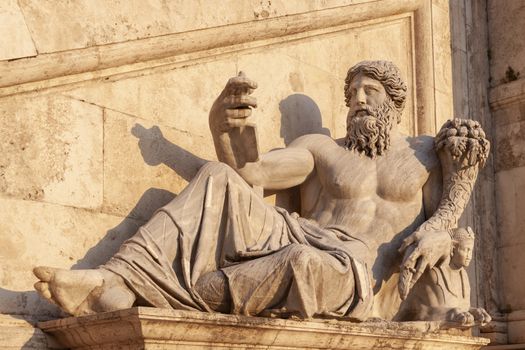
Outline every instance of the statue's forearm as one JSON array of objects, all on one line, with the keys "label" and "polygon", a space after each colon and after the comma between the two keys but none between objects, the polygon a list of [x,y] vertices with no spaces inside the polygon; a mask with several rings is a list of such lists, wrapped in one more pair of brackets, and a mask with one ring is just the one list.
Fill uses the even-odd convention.
[{"label": "statue's forearm", "polygon": [[214,102],[210,111],[209,118],[209,122],[210,130],[212,134],[218,159],[223,162],[238,170],[242,168],[248,163],[253,163],[259,161],[259,152],[257,138],[256,127],[254,123],[249,120],[253,108],[257,107],[256,99],[250,95],[257,84],[246,77],[241,71],[238,76],[230,79],[223,90]]},{"label": "statue's forearm", "polygon": [[245,124],[247,125],[231,128],[225,131],[211,125],[210,126],[214,142],[216,153],[219,161],[226,163],[235,169],[243,168],[247,163],[256,162],[259,160],[259,152],[256,129],[255,125],[249,124]]},{"label": "statue's forearm", "polygon": [[437,209],[433,214],[419,229],[425,231],[447,230],[457,227],[458,221],[468,202],[480,168],[483,167],[488,156],[490,144],[486,138],[484,132],[478,123],[472,120],[455,119],[446,122],[436,137],[435,142],[435,147],[442,166],[443,180],[443,192]]}]

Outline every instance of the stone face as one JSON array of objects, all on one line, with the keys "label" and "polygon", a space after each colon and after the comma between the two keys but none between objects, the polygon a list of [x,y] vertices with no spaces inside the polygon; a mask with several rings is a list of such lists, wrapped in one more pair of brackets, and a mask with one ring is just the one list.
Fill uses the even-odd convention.
[{"label": "stone face", "polygon": [[[367,59],[377,59],[377,52],[381,50],[383,59],[390,60],[397,63],[409,87],[409,91],[413,91],[412,87],[413,69],[411,65],[410,25],[408,17],[387,21],[378,25],[365,26],[349,29],[342,33],[323,35],[294,43],[269,51],[277,55],[283,54],[296,60],[293,65],[306,64],[316,67],[320,72],[316,75],[323,75],[332,81],[332,90],[331,111],[322,115],[331,113],[333,117],[331,124],[325,124],[331,131],[335,138],[342,137],[346,134],[345,123],[346,108],[342,96],[345,78],[349,67],[359,61]],[[408,134],[414,134],[414,108],[405,108],[400,130]],[[407,97],[407,106],[412,106],[414,102],[411,93]],[[381,37],[385,40],[376,46],[375,37]],[[319,98],[314,100],[325,101]]]},{"label": "stone face", "polygon": [[55,337],[63,346],[73,349],[112,349],[116,348],[131,349],[180,349],[206,349],[220,347],[248,349],[353,349],[358,350],[387,348],[424,350],[431,349],[478,349],[489,342],[485,339],[469,337],[452,332],[436,331],[436,324],[431,322],[397,323],[365,323],[359,324],[337,321],[314,321],[306,322],[265,318],[250,318],[239,316],[212,314],[145,308],[132,309],[78,318],[72,318],[40,323],[39,327]]},{"label": "stone face", "polygon": [[61,96],[49,95],[35,98],[27,97],[0,100],[0,143],[3,156],[0,160],[0,190],[3,196],[40,201],[86,208],[98,208],[102,203],[102,108]]},{"label": "stone face", "polygon": [[0,33],[3,33],[0,37],[0,61],[4,60],[22,58],[22,57],[35,56],[37,53],[30,34],[25,22],[23,14],[16,0],[5,0],[0,3]]}]

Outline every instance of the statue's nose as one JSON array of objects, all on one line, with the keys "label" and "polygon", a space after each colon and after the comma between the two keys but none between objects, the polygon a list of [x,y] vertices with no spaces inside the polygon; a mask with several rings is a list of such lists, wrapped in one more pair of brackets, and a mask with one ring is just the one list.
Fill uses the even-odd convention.
[{"label": "statue's nose", "polygon": [[365,89],[359,88],[361,89],[357,89],[356,94],[356,101],[358,105],[365,105],[366,103],[366,94],[364,90]]}]

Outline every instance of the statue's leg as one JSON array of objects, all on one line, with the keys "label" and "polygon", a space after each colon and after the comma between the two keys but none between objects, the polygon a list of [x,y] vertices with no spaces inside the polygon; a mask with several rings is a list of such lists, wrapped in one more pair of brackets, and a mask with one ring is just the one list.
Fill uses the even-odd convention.
[{"label": "statue's leg", "polygon": [[293,243],[267,256],[222,269],[227,277],[231,298],[231,312],[237,314],[287,317],[292,316],[303,318],[310,318],[316,316],[345,316],[354,304],[355,292],[355,277],[349,260],[344,262],[327,252],[307,245]]},{"label": "statue's leg", "polygon": [[[73,315],[77,315],[125,308],[133,305],[134,301],[140,305],[176,308],[190,310],[205,310],[210,309],[193,288],[200,276],[220,268],[228,260],[235,260],[237,252],[258,249],[259,243],[270,244],[272,250],[288,243],[284,226],[278,222],[282,219],[271,206],[267,205],[234,170],[222,163],[211,162],[202,167],[198,174],[174,200],[155,214],[133,237],[122,245],[118,253],[100,269],[72,271],[40,267],[35,269],[35,275],[41,280],[34,286],[42,295]],[[117,299],[114,295],[126,295]]]},{"label": "statue's leg", "polygon": [[195,289],[210,308],[215,311],[225,313],[229,313],[231,310],[231,297],[226,276],[222,271],[218,270],[218,271],[209,272],[200,277],[195,285]]},{"label": "statue's leg", "polygon": [[59,269],[48,267],[36,267],[33,271],[40,281],[35,284],[35,289],[44,297],[72,315],[78,316],[101,312],[117,310],[131,307],[135,300],[135,295],[126,285],[121,277],[104,269],[72,270]]},{"label": "statue's leg", "polygon": [[257,256],[258,252],[277,250],[289,243],[289,233],[283,217],[274,207],[269,205],[230,167],[222,163],[211,162],[202,167],[190,184],[171,202],[160,210],[136,235],[125,243],[118,253],[103,267],[123,277],[127,285],[137,294],[137,305],[188,310],[222,310],[223,296],[219,293],[217,300],[209,300],[210,292],[196,287],[200,277],[226,266]]}]

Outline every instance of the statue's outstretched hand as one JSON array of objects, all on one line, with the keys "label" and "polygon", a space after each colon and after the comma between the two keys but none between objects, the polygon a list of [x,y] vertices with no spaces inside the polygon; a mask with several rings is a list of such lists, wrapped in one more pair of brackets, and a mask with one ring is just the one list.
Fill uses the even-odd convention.
[{"label": "statue's outstretched hand", "polygon": [[402,254],[404,251],[404,258],[401,267],[401,273],[398,285],[398,288],[401,298],[405,300],[410,290],[427,268],[432,268],[441,260],[449,256],[451,249],[451,237],[447,231],[425,231],[417,230],[404,240],[399,250]]},{"label": "statue's outstretched hand", "polygon": [[242,127],[248,124],[247,119],[252,114],[252,108],[257,108],[257,103],[256,98],[250,95],[257,87],[257,83],[246,77],[242,70],[237,76],[229,79],[224,89],[214,103],[210,112],[210,122],[218,131],[227,132],[233,128]]}]

